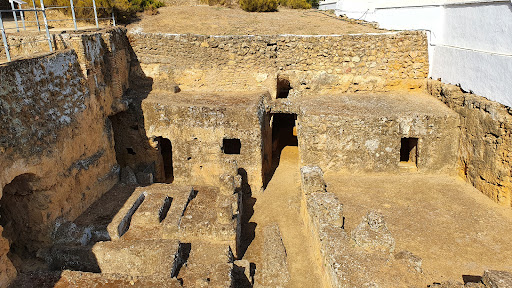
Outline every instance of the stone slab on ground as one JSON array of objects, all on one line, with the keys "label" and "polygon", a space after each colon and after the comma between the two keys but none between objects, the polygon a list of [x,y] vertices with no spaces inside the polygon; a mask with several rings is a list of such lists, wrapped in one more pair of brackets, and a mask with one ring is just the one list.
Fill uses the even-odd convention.
[{"label": "stone slab on ground", "polygon": [[233,256],[228,245],[224,244],[212,244],[207,242],[195,241],[190,244],[188,253],[184,253],[184,259],[186,262],[179,271],[177,278],[183,281],[183,286],[186,287],[226,287],[224,288],[232,287],[232,282]]},{"label": "stone slab on ground", "polygon": [[237,204],[237,195],[221,195],[218,187],[194,186],[195,195],[189,202],[181,219],[179,226],[179,237],[182,242],[192,241],[194,239],[206,240],[214,242],[227,242],[235,252],[236,242],[236,237],[237,219],[234,215]]},{"label": "stone slab on ground", "polygon": [[107,228],[112,240],[116,241],[121,238],[128,240],[141,239],[162,239],[164,234],[173,236],[167,238],[175,238],[173,234],[178,230],[178,225],[189,198],[192,191],[192,186],[182,186],[170,184],[155,184],[145,187],[138,187],[115,216]]},{"label": "stone slab on ground", "polygon": [[263,230],[264,236],[263,256],[263,263],[262,268],[257,270],[255,280],[256,284],[255,287],[287,287],[287,283],[290,281],[290,277],[287,264],[287,253],[281,237],[281,233],[277,224],[265,226]]},{"label": "stone slab on ground", "polygon": [[171,274],[175,268],[180,244],[177,240],[167,240],[162,239],[158,240],[143,240],[98,242],[92,249],[102,273],[123,274],[133,276],[148,276],[171,277]]}]

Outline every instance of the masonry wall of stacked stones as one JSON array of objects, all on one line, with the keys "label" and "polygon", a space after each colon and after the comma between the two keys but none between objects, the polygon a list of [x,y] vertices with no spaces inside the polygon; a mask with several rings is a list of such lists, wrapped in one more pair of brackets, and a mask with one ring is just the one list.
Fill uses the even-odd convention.
[{"label": "masonry wall of stacked stones", "polygon": [[402,32],[372,35],[308,36],[285,35],[281,36],[214,36],[158,34],[138,33],[132,31],[129,35],[130,42],[146,75],[158,79],[175,82],[183,90],[217,91],[266,89],[275,94],[275,84],[277,75],[288,75],[292,88],[296,93],[309,90],[321,90],[325,92],[385,91],[402,88],[417,88],[423,85],[428,73],[428,60],[426,35],[420,32]]}]

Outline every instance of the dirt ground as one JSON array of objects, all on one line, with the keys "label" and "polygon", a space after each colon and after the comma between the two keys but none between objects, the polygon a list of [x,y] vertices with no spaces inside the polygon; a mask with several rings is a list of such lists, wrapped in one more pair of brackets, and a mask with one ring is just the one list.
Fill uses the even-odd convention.
[{"label": "dirt ground", "polygon": [[140,20],[128,25],[129,29],[151,33],[164,33],[214,35],[276,35],[285,34],[308,35],[320,35],[366,33],[373,33],[386,32],[367,25],[352,24],[323,11],[313,10],[301,10],[282,8],[277,12],[258,13],[254,12],[246,12],[238,8],[233,8],[206,6],[171,6],[158,9],[159,14],[153,16],[142,14]]},{"label": "dirt ground", "polygon": [[255,237],[250,244],[243,258],[256,264],[256,273],[258,273],[258,267],[262,267],[263,230],[265,226],[277,223],[281,231],[283,243],[287,254],[287,262],[291,280],[286,287],[321,287],[320,264],[314,259],[312,236],[306,231],[303,220],[300,214],[301,188],[301,183],[298,159],[298,147],[288,146],[282,150],[280,163],[267,187],[263,193],[252,193],[255,199],[254,212],[249,221],[255,229]]},{"label": "dirt ground", "polygon": [[461,179],[440,175],[405,174],[395,175],[351,175],[326,173],[325,177],[328,191],[335,193],[344,205],[345,227],[350,232],[360,223],[363,216],[370,210],[377,210],[384,215],[389,229],[396,240],[396,251],[407,250],[423,259],[422,269],[429,283],[451,280],[463,281],[463,275],[482,275],[485,269],[502,270],[512,270],[512,252],[510,248],[510,232],[512,228],[512,210],[498,205]]}]

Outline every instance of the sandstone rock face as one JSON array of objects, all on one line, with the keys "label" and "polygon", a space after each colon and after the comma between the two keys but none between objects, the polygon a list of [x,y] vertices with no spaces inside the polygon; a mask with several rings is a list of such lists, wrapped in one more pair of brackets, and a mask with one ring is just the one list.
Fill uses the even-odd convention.
[{"label": "sandstone rock face", "polygon": [[[313,181],[303,181],[302,185],[303,195],[303,213],[308,227],[312,234],[317,247],[322,264],[322,270],[325,283],[331,287],[409,287],[411,283],[417,283],[422,278],[421,271],[414,269],[407,269],[411,266],[415,267],[421,264],[421,259],[404,253],[394,258],[390,252],[394,250],[395,242],[385,224],[382,216],[374,212],[369,212],[361,224],[350,233],[346,232],[343,226],[344,217],[342,211],[342,205],[334,194],[326,190],[307,194],[310,189],[306,186],[312,183],[322,183],[324,179],[317,179]],[[302,175],[302,179],[310,179],[314,177],[322,177],[318,167],[302,167],[301,172],[308,175]],[[399,274],[400,280],[395,279]]]},{"label": "sandstone rock face", "polygon": [[[128,73],[129,61],[128,43],[123,30],[114,29],[106,32],[81,33],[61,35],[57,47],[60,51],[28,59],[17,60],[0,65],[0,124],[4,129],[0,129],[0,162],[3,168],[0,172],[1,204],[1,224],[4,228],[3,236],[11,240],[11,250],[18,254],[24,250],[35,257],[37,251],[41,256],[49,245],[52,228],[57,218],[72,220],[118,181],[119,167],[116,162],[111,125],[108,116],[118,112],[124,91],[128,86]],[[4,268],[1,278],[3,283],[12,277],[12,269]],[[0,255],[3,267],[11,267],[4,251]]]},{"label": "sandstone rock face", "polygon": [[[428,95],[420,94],[387,93],[383,94],[350,95],[342,94],[325,95],[321,97],[305,97],[296,101],[297,111],[299,149],[301,154],[301,166],[317,166],[325,170],[345,172],[387,172],[396,173],[401,172],[403,167],[409,165],[419,172],[439,172],[454,174],[457,162],[459,131],[459,118],[455,113]],[[403,151],[406,141],[415,141],[413,155],[411,156]]]},{"label": "sandstone rock face", "polygon": [[507,288],[512,287],[512,273],[511,273],[507,271],[502,271],[488,270],[490,271],[485,271],[485,272],[482,278],[482,282],[487,286],[485,287],[498,288]]},{"label": "sandstone rock face", "polygon": [[174,177],[174,183],[190,184],[219,186],[219,176],[231,169],[231,163],[236,163],[239,168],[244,170],[245,178],[253,191],[258,191],[263,185],[263,172],[270,164],[270,155],[265,155],[268,150],[269,124],[266,120],[264,103],[267,93],[228,92],[222,93],[182,92],[175,94],[169,94],[164,91],[154,91],[142,103],[144,114],[144,123],[148,138],[160,137],[170,140],[172,149],[172,169]]},{"label": "sandstone rock face", "polygon": [[512,206],[512,184],[510,172],[511,168],[511,157],[512,138],[509,133],[512,128],[512,117],[510,108],[471,93],[464,93],[460,88],[453,85],[444,84],[438,81],[428,80],[428,90],[430,94],[436,97],[459,114],[461,126],[460,149],[457,165],[460,176],[464,178],[483,193],[495,201],[506,206]]}]

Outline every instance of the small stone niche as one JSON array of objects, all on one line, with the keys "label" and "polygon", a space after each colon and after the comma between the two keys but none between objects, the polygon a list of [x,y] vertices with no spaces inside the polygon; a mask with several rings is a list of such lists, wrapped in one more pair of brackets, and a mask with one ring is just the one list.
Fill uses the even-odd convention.
[{"label": "small stone niche", "polygon": [[223,150],[224,154],[240,154],[241,150],[241,143],[240,139],[233,138],[235,139],[224,138],[223,141],[222,152]]},{"label": "small stone niche", "polygon": [[400,163],[417,167],[418,153],[418,138],[402,138],[401,140],[400,157]]},{"label": "small stone niche", "polygon": [[292,89],[289,79],[285,78],[281,76],[278,76],[277,79],[276,94],[276,98],[287,98],[289,95],[290,90]]}]

